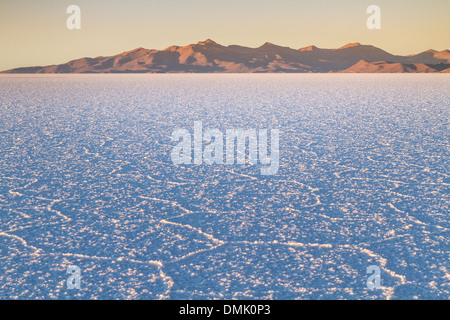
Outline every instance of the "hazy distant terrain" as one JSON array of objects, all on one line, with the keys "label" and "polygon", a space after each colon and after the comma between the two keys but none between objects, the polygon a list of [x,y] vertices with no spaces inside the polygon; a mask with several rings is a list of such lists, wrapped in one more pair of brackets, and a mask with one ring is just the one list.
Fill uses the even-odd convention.
[{"label": "hazy distant terrain", "polygon": [[[40,299],[44,298],[163,299],[299,299],[450,299],[449,132],[450,78],[440,75],[209,75],[2,75],[0,97],[0,298]],[[275,176],[261,176],[259,165],[174,165],[170,159],[172,131],[179,128],[191,130],[198,119],[205,128],[275,128],[280,130],[280,170]],[[381,267],[381,288],[370,292],[366,286],[366,270],[371,264]],[[81,290],[67,290],[66,269],[71,264],[81,268]],[[122,56],[132,56],[129,61],[144,61],[151,56],[142,49]],[[97,57],[92,66],[107,62]],[[158,63],[170,64],[162,54]],[[110,68],[115,68],[116,58],[110,58]],[[177,48],[172,55],[179,59]]]},{"label": "hazy distant terrain", "polygon": [[321,49],[314,46],[305,47],[298,50],[266,43],[257,48],[252,48],[235,45],[223,46],[209,39],[195,44],[183,46],[172,46],[162,50],[152,50],[140,48],[109,57],[83,58],[58,65],[26,67],[8,70],[3,73],[323,73],[334,72],[357,73],[435,73],[439,72],[446,73],[450,72],[450,50],[444,50],[439,52],[431,49],[418,54],[406,56],[393,55],[383,50],[370,45],[362,45],[358,43],[351,43],[337,49]]}]

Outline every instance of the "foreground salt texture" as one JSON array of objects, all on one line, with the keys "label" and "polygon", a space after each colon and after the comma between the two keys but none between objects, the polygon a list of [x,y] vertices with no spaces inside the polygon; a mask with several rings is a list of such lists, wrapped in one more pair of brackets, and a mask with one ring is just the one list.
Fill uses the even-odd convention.
[{"label": "foreground salt texture", "polygon": [[[450,78],[444,75],[120,75],[0,76],[0,298],[36,299],[40,298],[199,299],[337,299],[450,299],[449,214],[449,134]],[[171,133],[178,128],[191,129],[195,120],[210,128],[280,128],[280,170],[276,176],[262,176],[258,166],[175,165],[170,161]],[[371,291],[366,288],[366,268],[370,265],[381,266],[382,289]],[[66,267],[78,265],[82,271],[81,290],[67,290],[66,285]]]}]

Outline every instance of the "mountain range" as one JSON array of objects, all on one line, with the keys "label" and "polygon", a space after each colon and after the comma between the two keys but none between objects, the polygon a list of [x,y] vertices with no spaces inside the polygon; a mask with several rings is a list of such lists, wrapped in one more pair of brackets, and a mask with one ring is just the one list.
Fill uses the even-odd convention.
[{"label": "mountain range", "polygon": [[418,54],[405,56],[394,55],[371,45],[363,45],[359,43],[350,43],[338,49],[323,49],[312,46],[296,49],[276,45],[268,42],[257,48],[253,48],[236,45],[224,46],[208,39],[197,43],[184,46],[171,46],[163,50],[158,50],[139,48],[111,56],[103,56],[92,58],[81,58],[57,65],[25,67],[6,70],[1,73],[326,73],[330,72],[359,73],[450,73],[450,50],[439,51],[429,50]]}]

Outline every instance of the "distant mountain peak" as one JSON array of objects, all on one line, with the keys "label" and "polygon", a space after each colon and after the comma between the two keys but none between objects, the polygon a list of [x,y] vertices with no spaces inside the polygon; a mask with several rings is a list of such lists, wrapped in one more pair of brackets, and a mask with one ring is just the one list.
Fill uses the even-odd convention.
[{"label": "distant mountain peak", "polygon": [[443,66],[433,66],[427,65],[423,63],[409,63],[391,62],[383,61],[369,62],[364,60],[360,60],[360,61],[351,67],[339,72],[344,73],[406,73],[404,72],[413,73],[436,73],[441,72],[446,70],[447,65]]},{"label": "distant mountain peak", "polygon": [[278,47],[278,46],[270,42],[265,42],[264,44],[259,47],[260,48],[274,47]]},{"label": "distant mountain peak", "polygon": [[299,49],[299,51],[313,51],[319,49],[316,46],[312,45],[305,47]]},{"label": "distant mountain peak", "polygon": [[354,47],[362,46],[359,42],[355,42],[353,43],[349,43],[339,48],[340,49],[344,49]]},{"label": "distant mountain peak", "polygon": [[277,45],[270,42],[266,42],[257,49],[264,49],[272,51],[282,50],[286,49],[290,49],[292,48]]},{"label": "distant mountain peak", "polygon": [[129,51],[125,51],[124,54],[134,53],[136,52],[147,51],[149,50],[142,47],[140,47]]},{"label": "distant mountain peak", "polygon": [[209,39],[207,39],[203,41],[198,42],[197,44],[200,45],[216,45],[218,44],[214,41],[208,38]]}]

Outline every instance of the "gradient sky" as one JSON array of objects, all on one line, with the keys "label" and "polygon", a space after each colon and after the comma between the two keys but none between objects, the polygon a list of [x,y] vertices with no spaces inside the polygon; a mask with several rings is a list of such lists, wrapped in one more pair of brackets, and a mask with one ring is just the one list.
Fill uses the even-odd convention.
[{"label": "gradient sky", "polygon": [[[256,48],[266,41],[296,49],[313,44],[323,48],[336,48],[350,42],[357,42],[374,45],[394,54],[407,54],[418,53],[432,48],[437,50],[450,49],[450,0],[348,0],[332,1],[316,0],[312,1],[292,0],[160,0],[41,0],[37,1],[11,0],[0,0],[0,70],[24,66],[57,64],[83,57],[108,56],[139,47],[151,49],[163,49],[171,45],[186,45],[210,38],[223,45],[237,44]],[[368,30],[366,26],[366,8],[372,4],[381,6],[382,30]],[[67,30],[66,25],[66,9],[71,3],[81,7],[81,30]]]}]

